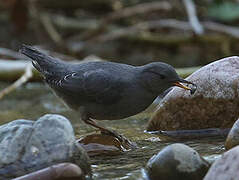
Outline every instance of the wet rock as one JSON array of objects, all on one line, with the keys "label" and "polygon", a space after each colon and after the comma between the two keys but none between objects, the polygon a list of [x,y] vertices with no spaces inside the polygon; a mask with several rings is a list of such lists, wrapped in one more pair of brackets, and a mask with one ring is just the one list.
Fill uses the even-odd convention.
[{"label": "wet rock", "polygon": [[153,156],[148,162],[146,168],[147,173],[151,180],[157,180],[162,179],[173,180],[177,179],[190,180],[201,180],[205,175],[206,174],[209,167],[209,164],[202,158],[200,156],[196,151],[189,147],[183,144],[177,143],[170,145],[161,150],[158,154]]},{"label": "wet rock", "polygon": [[70,163],[60,163],[62,164],[58,164],[42,169],[37,171],[20,177],[13,179],[14,180],[34,180],[38,179],[47,180],[65,180],[63,179],[71,180],[75,180],[75,179],[79,180],[83,180],[85,179],[84,174],[81,169],[81,168],[74,164]]},{"label": "wet rock", "polygon": [[213,128],[231,128],[239,115],[239,65],[239,57],[230,57],[219,60],[201,68],[186,79],[191,81],[198,86],[197,90],[194,95],[191,95],[189,91],[176,87],[166,95],[159,105],[157,110],[147,125],[147,130],[151,131],[158,130],[200,129]]},{"label": "wet rock", "polygon": [[234,147],[235,146],[239,145],[239,118],[234,124],[227,137],[225,144],[225,148],[228,150]]},{"label": "wet rock", "polygon": [[58,163],[65,162],[71,162],[79,165],[82,170],[85,174],[90,174],[91,170],[90,169],[89,158],[84,150],[76,144],[73,128],[68,120],[62,116],[58,115],[45,115],[36,121],[24,120],[16,120],[7,124],[0,126],[0,178],[6,179],[21,176],[38,170]]},{"label": "wet rock", "polygon": [[209,170],[204,179],[205,180],[237,180],[239,176],[239,146],[236,146],[223,154],[220,158],[215,161]]},{"label": "wet rock", "polygon": [[113,136],[102,134],[92,134],[87,136],[86,136],[79,139],[78,142],[81,146],[85,149],[89,156],[106,155],[117,155],[123,152],[133,149],[137,148],[137,145],[124,137],[124,141],[122,141],[117,138]]}]

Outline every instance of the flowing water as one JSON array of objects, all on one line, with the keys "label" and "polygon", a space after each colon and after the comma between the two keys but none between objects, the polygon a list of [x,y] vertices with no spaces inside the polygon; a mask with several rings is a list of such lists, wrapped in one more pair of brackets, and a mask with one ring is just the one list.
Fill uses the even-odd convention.
[{"label": "flowing water", "polygon": [[[152,135],[144,132],[145,126],[154,108],[153,105],[150,109],[140,114],[123,120],[109,121],[102,121],[98,123],[115,130],[134,142],[136,142],[139,147],[138,149],[122,153],[122,154],[114,156],[99,156],[91,158],[94,179],[110,179],[114,180],[123,179],[131,179],[136,180],[145,178],[143,170],[147,162],[153,155],[158,153],[162,148],[177,141],[166,141],[161,139],[156,135]],[[74,127],[77,137],[94,132],[95,130],[81,122],[78,114],[66,108],[60,100],[54,96],[48,87],[40,83],[28,83],[28,84],[11,93],[0,100],[0,125],[16,119],[27,119],[34,120],[43,115],[48,113],[65,115],[71,121]],[[197,140],[188,140],[183,142],[196,150],[207,160],[212,161],[220,156],[221,153],[224,152],[224,139],[208,138],[207,139]],[[5,83],[0,83],[0,90],[9,85]]]}]

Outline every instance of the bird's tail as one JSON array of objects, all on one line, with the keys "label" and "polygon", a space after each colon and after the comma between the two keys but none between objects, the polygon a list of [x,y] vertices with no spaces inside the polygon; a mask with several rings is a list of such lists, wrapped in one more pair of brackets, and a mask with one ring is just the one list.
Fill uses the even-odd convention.
[{"label": "bird's tail", "polygon": [[45,54],[30,46],[24,45],[23,44],[19,51],[21,53],[27,56],[32,59],[32,63],[35,68],[42,74],[46,77],[47,76],[55,74],[56,75],[58,71],[62,69],[61,67],[62,67],[63,62],[59,60]]}]

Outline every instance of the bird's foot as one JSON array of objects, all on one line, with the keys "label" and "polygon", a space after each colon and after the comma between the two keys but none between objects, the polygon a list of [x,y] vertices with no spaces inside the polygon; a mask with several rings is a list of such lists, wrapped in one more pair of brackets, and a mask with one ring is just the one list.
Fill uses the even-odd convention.
[{"label": "bird's foot", "polygon": [[132,142],[127,139],[127,138],[120,134],[115,131],[107,129],[101,129],[100,132],[101,130],[101,134],[112,136],[114,137],[122,143],[125,144],[132,145]]},{"label": "bird's foot", "polygon": [[122,135],[117,133],[117,132],[112,130],[106,129],[107,128],[101,126],[97,124],[91,119],[89,119],[85,120],[86,123],[90,125],[94,126],[94,127],[99,129],[102,135],[106,135],[114,137],[122,144],[128,145],[127,146],[136,149],[134,148],[138,148],[137,147],[136,143],[134,143],[130,141]]}]

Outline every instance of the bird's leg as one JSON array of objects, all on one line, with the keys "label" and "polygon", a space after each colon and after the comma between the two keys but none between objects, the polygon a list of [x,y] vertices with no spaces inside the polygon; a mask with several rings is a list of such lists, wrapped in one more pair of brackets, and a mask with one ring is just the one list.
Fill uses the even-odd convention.
[{"label": "bird's leg", "polygon": [[90,125],[100,130],[102,134],[104,134],[112,136],[116,138],[121,142],[123,143],[127,143],[130,144],[129,140],[128,140],[123,136],[112,130],[110,130],[97,124],[94,120],[90,118],[88,114],[85,110],[84,108],[80,108],[79,110],[81,114],[81,121],[82,119],[85,123]]},{"label": "bird's leg", "polygon": [[84,120],[85,123],[90,125],[94,127],[99,129],[103,134],[108,134],[109,135],[115,136],[119,135],[115,132],[111,130],[107,129],[104,127],[99,125],[93,120],[89,118],[86,120]]},{"label": "bird's leg", "polygon": [[104,134],[112,136],[116,138],[121,142],[124,142],[129,143],[129,141],[123,136],[112,130],[106,129],[106,128],[99,125],[93,120],[89,118],[83,121],[85,122],[85,123],[90,125],[94,127],[99,129],[100,130],[102,134]]}]

